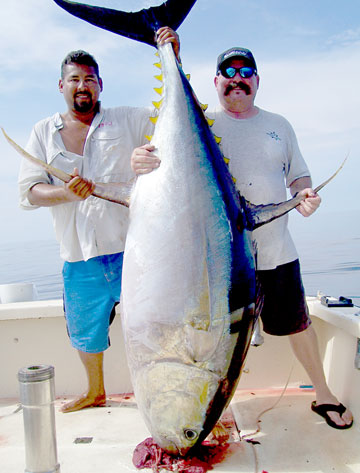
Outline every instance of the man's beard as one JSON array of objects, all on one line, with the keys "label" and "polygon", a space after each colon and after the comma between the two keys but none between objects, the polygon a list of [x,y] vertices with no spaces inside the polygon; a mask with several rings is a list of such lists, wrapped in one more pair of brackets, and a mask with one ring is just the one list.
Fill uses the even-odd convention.
[{"label": "man's beard", "polygon": [[86,113],[92,110],[94,105],[93,102],[92,98],[90,94],[86,94],[89,98],[90,99],[89,101],[85,101],[77,102],[76,97],[75,95],[74,104],[74,109],[78,112],[82,113]]},{"label": "man's beard", "polygon": [[236,88],[238,88],[244,91],[246,95],[250,95],[251,93],[251,87],[246,84],[242,82],[231,82],[226,88],[224,93],[225,95],[226,96],[230,94],[230,92]]}]

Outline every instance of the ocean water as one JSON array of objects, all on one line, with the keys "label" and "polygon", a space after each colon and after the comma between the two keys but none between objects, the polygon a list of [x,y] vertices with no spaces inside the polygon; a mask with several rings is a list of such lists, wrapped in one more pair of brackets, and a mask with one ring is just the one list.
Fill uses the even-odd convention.
[{"label": "ocean water", "polygon": [[0,244],[0,284],[25,283],[34,283],[38,300],[62,299],[63,286],[61,273],[62,269],[62,261],[59,256],[59,247],[55,240],[47,241],[32,241],[21,243],[18,242],[14,243],[9,242]]},{"label": "ocean water", "polygon": [[[294,212],[290,219],[290,229],[296,244],[299,253],[305,290],[307,295],[316,295],[319,290],[325,295],[337,297],[342,296],[351,298],[355,304],[360,306],[360,222],[359,213],[353,212],[334,214],[321,214],[305,219]],[[60,258],[58,245],[54,240],[19,243],[0,243],[0,284],[5,284],[23,282],[35,284],[39,300],[57,299],[62,298],[62,262]]]},{"label": "ocean water", "polygon": [[360,211],[346,211],[334,213],[316,213],[312,217],[305,219],[295,212],[291,215],[289,227],[297,248],[299,255],[305,291],[307,295],[317,295],[318,291],[326,295],[335,297],[344,296],[352,299],[354,304],[360,306]]}]

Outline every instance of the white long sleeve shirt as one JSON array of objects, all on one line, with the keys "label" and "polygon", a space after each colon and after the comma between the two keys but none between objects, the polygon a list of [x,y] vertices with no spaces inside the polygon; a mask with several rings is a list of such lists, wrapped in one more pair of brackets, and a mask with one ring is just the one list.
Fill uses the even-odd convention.
[{"label": "white long sleeve shirt", "polygon": [[[146,143],[145,135],[152,135],[153,126],[149,119],[151,108],[118,107],[110,109],[101,109],[94,119],[88,132],[82,157],[66,150],[59,132],[63,126],[61,117],[58,113],[37,123],[33,128],[26,150],[34,156],[69,174],[77,167],[80,175],[95,182],[127,182],[134,177],[130,164],[130,159],[133,149]],[[84,201],[61,204],[50,207],[57,240],[60,245],[60,257],[69,262],[79,261],[106,254],[112,254],[123,251],[128,224],[128,209],[121,205],[91,196]],[[58,179],[49,175],[46,171],[23,158],[19,176],[20,206],[24,209],[36,209],[28,200],[28,192],[36,183],[45,183],[57,185],[64,185]]]}]

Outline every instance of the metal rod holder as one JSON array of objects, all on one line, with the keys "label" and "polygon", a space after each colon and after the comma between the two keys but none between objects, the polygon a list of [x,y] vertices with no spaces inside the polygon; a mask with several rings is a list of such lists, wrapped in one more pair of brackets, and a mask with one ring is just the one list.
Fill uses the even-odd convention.
[{"label": "metal rod holder", "polygon": [[26,464],[25,473],[60,473],[60,466],[57,460],[57,451],[55,421],[54,402],[55,398],[54,377],[54,367],[46,365],[38,365],[23,368],[19,370],[18,375],[20,390],[20,400],[22,405],[23,411],[25,442],[25,452]]}]

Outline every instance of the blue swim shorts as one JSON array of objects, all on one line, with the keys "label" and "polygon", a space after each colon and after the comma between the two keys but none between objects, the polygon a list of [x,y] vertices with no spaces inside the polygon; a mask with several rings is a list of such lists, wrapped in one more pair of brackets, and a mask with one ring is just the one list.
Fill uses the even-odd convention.
[{"label": "blue swim shorts", "polygon": [[109,332],[109,327],[115,315],[115,306],[119,303],[120,297],[123,257],[123,253],[116,254],[99,256],[86,261],[72,262],[65,262],[63,268],[64,294],[64,309],[68,333],[73,347],[81,351],[89,353],[99,353],[110,347]]}]

